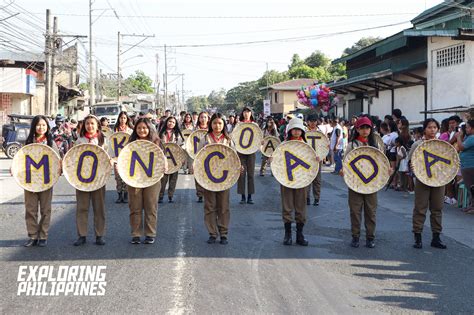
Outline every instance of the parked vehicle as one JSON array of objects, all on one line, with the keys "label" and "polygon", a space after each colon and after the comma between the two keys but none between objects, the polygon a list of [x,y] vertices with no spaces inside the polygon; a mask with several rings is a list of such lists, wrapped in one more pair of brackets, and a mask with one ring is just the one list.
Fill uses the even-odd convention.
[{"label": "parked vehicle", "polygon": [[91,107],[91,113],[99,118],[106,117],[109,121],[109,125],[113,126],[116,122],[118,115],[121,111],[126,111],[129,115],[135,112],[133,107],[115,102],[109,102],[105,103],[100,103],[96,104]]},{"label": "parked vehicle", "polygon": [[2,148],[8,158],[13,158],[14,156],[20,149],[25,143],[28,136],[32,120],[35,116],[23,115],[12,114],[7,116],[10,118],[10,123],[4,124],[2,128]]}]

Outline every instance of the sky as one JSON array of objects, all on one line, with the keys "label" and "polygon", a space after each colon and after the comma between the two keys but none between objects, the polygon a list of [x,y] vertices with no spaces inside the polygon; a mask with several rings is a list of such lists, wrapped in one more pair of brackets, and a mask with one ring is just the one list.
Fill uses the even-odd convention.
[{"label": "sky", "polygon": [[[322,1],[318,0],[251,0],[227,1],[95,0],[92,5],[94,18],[92,42],[94,54],[103,73],[117,73],[117,33],[154,35],[136,47],[130,48],[143,38],[126,36],[122,38],[122,51],[129,50],[122,55],[122,72],[125,77],[138,70],[142,70],[155,81],[156,75],[156,54],[159,54],[159,78],[163,81],[165,55],[163,46],[167,44],[168,84],[170,91],[180,90],[183,76],[185,96],[208,95],[212,90],[229,89],[242,82],[258,79],[266,69],[282,71],[287,70],[293,53],[298,53],[303,59],[319,49],[332,59],[340,57],[343,50],[364,36],[376,36],[387,37],[411,26],[409,21],[424,10],[442,2],[438,0],[357,1],[343,0]],[[59,32],[63,34],[89,35],[89,0],[0,0],[0,19],[15,13],[21,14],[4,21],[32,40],[32,44],[24,48],[39,53],[44,39],[45,12],[47,8],[58,18]],[[87,81],[88,69],[87,59],[89,39],[84,37],[80,46],[80,59],[81,81]]]}]

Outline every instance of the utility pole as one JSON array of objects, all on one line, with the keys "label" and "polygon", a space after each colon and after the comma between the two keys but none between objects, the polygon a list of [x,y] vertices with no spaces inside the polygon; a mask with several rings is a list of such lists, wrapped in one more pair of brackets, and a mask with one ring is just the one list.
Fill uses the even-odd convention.
[{"label": "utility pole", "polygon": [[184,74],[182,74],[181,77],[182,81],[181,79],[182,87],[181,85],[182,89],[181,91],[182,101],[182,110],[184,110],[185,106],[184,88]]},{"label": "utility pole", "polygon": [[93,45],[92,40],[93,42],[92,33],[92,0],[89,0],[89,76],[90,80],[89,85],[89,105],[91,106],[95,104],[95,77],[93,71]]},{"label": "utility pole", "polygon": [[121,47],[120,38],[121,40],[120,30],[118,33],[118,39],[117,58],[117,76],[118,74],[117,81],[117,101],[120,101],[121,89],[121,70],[120,63]]},{"label": "utility pole", "polygon": [[167,64],[167,47],[165,43],[164,47],[165,63],[164,77],[164,81],[165,95],[164,103],[165,111],[168,107],[168,83]]},{"label": "utility pole", "polygon": [[[117,78],[118,82],[117,95],[117,100],[120,101],[121,91],[121,63],[120,56],[124,54],[146,40],[146,39],[151,37],[155,37],[155,35],[147,35],[141,34],[143,35],[131,34],[122,34],[118,31],[118,35],[117,56]],[[137,37],[144,38],[126,50],[122,52],[121,49],[121,37]]]},{"label": "utility pole", "polygon": [[58,28],[57,21],[57,17],[53,17],[53,32],[51,44],[52,49],[51,52],[51,78],[49,90],[50,96],[50,113],[53,114],[57,114],[58,108],[57,98],[55,97],[56,83],[56,44]]},{"label": "utility pole", "polygon": [[48,8],[46,11],[46,23],[45,56],[45,108],[45,115],[51,115],[50,106],[50,93],[51,77],[52,61],[51,54],[52,50],[51,39],[51,18],[50,11]]},{"label": "utility pole", "polygon": [[155,77],[156,88],[155,93],[156,91],[155,108],[155,109],[159,107],[159,91],[160,85],[159,68],[159,55],[157,52],[156,57],[156,79]]}]

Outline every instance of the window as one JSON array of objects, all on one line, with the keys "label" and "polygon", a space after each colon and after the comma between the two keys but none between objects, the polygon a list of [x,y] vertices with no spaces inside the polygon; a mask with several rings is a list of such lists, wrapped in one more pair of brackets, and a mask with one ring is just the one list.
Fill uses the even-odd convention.
[{"label": "window", "polygon": [[441,49],[436,51],[437,64],[437,68],[444,67],[448,67],[450,66],[464,63],[465,59],[465,44],[459,44],[461,45],[456,45]]},{"label": "window", "polygon": [[274,96],[275,103],[278,103],[278,92],[276,92],[275,91]]}]

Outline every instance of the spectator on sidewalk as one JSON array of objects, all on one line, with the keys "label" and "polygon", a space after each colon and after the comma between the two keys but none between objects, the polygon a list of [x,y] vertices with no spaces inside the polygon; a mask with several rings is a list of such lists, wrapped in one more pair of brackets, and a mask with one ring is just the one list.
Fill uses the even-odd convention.
[{"label": "spectator on sidewalk", "polygon": [[335,169],[333,173],[331,174],[339,174],[339,173],[342,168],[343,143],[343,130],[339,123],[339,118],[334,118],[336,119],[333,119],[331,124],[333,128],[332,135],[331,133],[330,148],[333,153],[335,165]]},{"label": "spectator on sidewalk", "polygon": [[464,129],[463,127],[462,130],[456,134],[458,146],[460,151],[461,171],[464,183],[464,184],[470,193],[470,205],[465,209],[462,210],[470,214],[474,214],[474,204],[473,200],[474,186],[474,120],[470,119],[466,124]]}]

